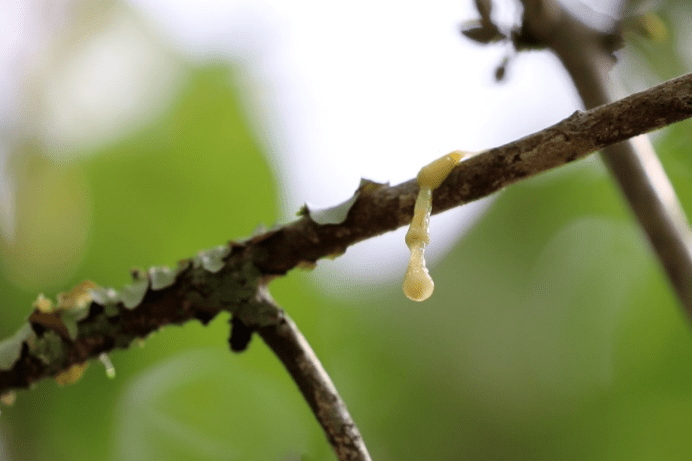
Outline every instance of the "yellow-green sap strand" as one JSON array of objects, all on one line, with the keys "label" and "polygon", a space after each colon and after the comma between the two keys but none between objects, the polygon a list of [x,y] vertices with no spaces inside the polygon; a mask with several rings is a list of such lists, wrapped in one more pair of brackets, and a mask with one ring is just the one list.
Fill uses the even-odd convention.
[{"label": "yellow-green sap strand", "polygon": [[440,186],[465,154],[461,151],[454,151],[432,162],[420,170],[417,177],[417,181],[420,187],[434,189]]},{"label": "yellow-green sap strand", "polygon": [[420,189],[414,208],[414,214],[405,241],[411,252],[409,264],[402,287],[405,295],[411,300],[421,302],[430,297],[434,289],[434,283],[429,274],[425,262],[424,255],[425,247],[429,242],[429,224],[432,207],[432,190],[439,187],[465,154],[460,151],[455,151],[434,161],[421,169],[417,177],[417,181]]},{"label": "yellow-green sap strand", "polygon": [[421,243],[426,246],[429,242],[429,232],[428,232],[432,199],[432,190],[429,188],[421,188],[415,203],[414,214],[408,231],[405,238],[406,245],[410,248]]}]

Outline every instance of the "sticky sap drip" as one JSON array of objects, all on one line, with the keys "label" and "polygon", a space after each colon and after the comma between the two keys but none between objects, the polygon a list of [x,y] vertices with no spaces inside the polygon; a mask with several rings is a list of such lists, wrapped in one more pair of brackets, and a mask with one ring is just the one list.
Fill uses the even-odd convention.
[{"label": "sticky sap drip", "polygon": [[460,151],[454,151],[434,161],[421,169],[416,178],[420,189],[414,207],[414,213],[405,241],[411,252],[409,264],[402,287],[405,295],[411,300],[421,302],[430,297],[434,289],[434,283],[428,272],[425,262],[424,254],[426,245],[429,244],[429,224],[432,206],[432,191],[444,181],[465,154]]}]

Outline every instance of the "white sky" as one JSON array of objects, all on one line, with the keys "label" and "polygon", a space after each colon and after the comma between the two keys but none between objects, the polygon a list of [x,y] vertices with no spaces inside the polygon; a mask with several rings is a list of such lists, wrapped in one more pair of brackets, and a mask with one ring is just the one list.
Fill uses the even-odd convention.
[{"label": "white sky", "polygon": [[[477,17],[472,0],[436,0],[423,3],[367,0],[336,3],[301,0],[288,2],[277,0],[128,0],[145,25],[177,51],[198,62],[230,61],[244,64],[243,94],[257,134],[271,155],[275,173],[281,183],[284,220],[291,219],[304,201],[321,208],[339,203],[351,196],[361,177],[394,184],[414,177],[422,165],[454,149],[478,150],[507,142],[563,119],[580,106],[576,94],[556,59],[545,53],[522,54],[509,65],[506,82],[495,84],[493,71],[508,51],[503,45],[480,47],[459,35],[459,24]],[[117,61],[138,43],[145,43],[147,31],[137,32],[129,20],[118,20],[103,36],[100,47],[92,45],[66,70],[51,77],[57,84],[46,100],[54,100],[54,116],[46,121],[45,133],[76,140],[102,132],[103,141],[114,134],[87,124],[124,128],[132,112],[143,108],[133,102],[163,97],[155,91],[133,87],[124,94],[128,77],[142,82],[142,72],[162,71],[175,73],[168,60],[149,45],[143,47],[138,62]],[[357,245],[334,262],[321,262],[316,275],[327,290],[360,294],[375,289],[378,280],[401,280],[409,257],[401,231]],[[433,218],[428,256],[434,278],[434,264],[462,234],[483,206],[465,206]],[[91,97],[80,98],[70,93],[86,95],[111,95],[113,111],[104,111],[108,101],[98,101],[99,114],[86,114]],[[115,56],[112,61],[96,59],[106,47]],[[501,20],[510,21],[516,11],[497,11]],[[120,92],[110,90],[117,80]]]}]

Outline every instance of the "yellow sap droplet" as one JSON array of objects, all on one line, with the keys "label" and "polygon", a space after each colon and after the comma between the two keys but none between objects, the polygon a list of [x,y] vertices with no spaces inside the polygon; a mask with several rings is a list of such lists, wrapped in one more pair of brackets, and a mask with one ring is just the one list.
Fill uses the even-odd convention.
[{"label": "yellow sap droplet", "polygon": [[420,189],[414,208],[414,213],[405,241],[411,252],[410,262],[402,286],[404,293],[409,299],[420,302],[425,300],[431,296],[434,290],[434,283],[427,270],[424,257],[425,246],[429,243],[429,224],[432,207],[432,190],[442,184],[442,183],[465,154],[460,151],[455,151],[434,161],[421,169],[417,177],[417,181]]},{"label": "yellow sap droplet", "polygon": [[424,301],[432,295],[434,288],[434,283],[430,276],[426,267],[423,255],[424,248],[421,246],[411,250],[411,258],[409,266],[405,276],[402,288],[406,296],[411,300],[419,302]]}]

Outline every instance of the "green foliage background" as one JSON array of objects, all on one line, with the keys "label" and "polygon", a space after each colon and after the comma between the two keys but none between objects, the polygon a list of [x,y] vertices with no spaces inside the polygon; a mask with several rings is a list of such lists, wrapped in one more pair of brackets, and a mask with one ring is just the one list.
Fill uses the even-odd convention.
[{"label": "green foliage background", "polygon": [[[322,295],[305,272],[294,272],[272,283],[272,294],[297,322],[329,371],[359,424],[375,460],[465,459],[564,460],[688,459],[692,450],[692,338],[688,319],[683,315],[643,237],[600,163],[593,158],[521,183],[502,192],[486,215],[433,272],[436,295],[422,306],[408,302],[397,286],[382,286],[376,297],[358,306]],[[28,144],[13,166],[18,185],[19,251],[3,244],[0,280],[0,338],[12,334],[27,314],[39,285],[49,297],[87,278],[107,287],[127,283],[129,268],[173,263],[204,248],[248,235],[261,223],[272,224],[278,219],[278,189],[266,156],[248,130],[233,87],[234,70],[221,67],[190,68],[186,85],[168,112],[139,132],[70,163],[59,164],[45,158],[37,147]],[[48,380],[28,392],[19,392],[15,406],[1,408],[0,433],[7,453],[13,460],[255,460],[334,459],[320,429],[278,361],[257,338],[246,353],[234,355],[227,350],[228,318],[221,316],[205,327],[195,322],[162,330],[146,340],[144,347],[111,354],[118,377],[109,381],[99,363],[92,363],[80,383],[63,388]],[[666,129],[657,142],[658,151],[689,217],[692,213],[692,123],[685,122]],[[66,268],[50,261],[66,261],[76,269],[67,281],[59,278]],[[74,242],[85,234],[86,246]]]}]

